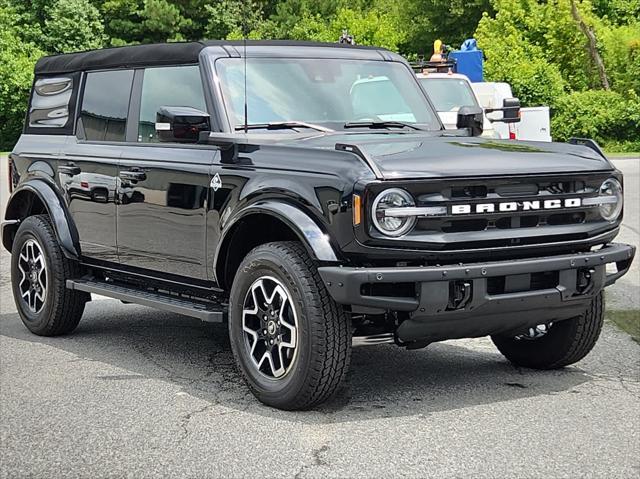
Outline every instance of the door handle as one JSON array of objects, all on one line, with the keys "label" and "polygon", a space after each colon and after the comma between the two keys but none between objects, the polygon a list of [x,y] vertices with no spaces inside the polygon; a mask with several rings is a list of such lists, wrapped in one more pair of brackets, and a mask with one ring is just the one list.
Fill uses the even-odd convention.
[{"label": "door handle", "polygon": [[144,171],[134,170],[123,170],[125,171],[120,171],[119,176],[121,179],[134,182],[146,180],[146,174]]},{"label": "door handle", "polygon": [[67,164],[69,165],[62,165],[58,166],[58,171],[61,173],[72,176],[79,175],[81,172],[81,168],[76,165],[72,164]]}]

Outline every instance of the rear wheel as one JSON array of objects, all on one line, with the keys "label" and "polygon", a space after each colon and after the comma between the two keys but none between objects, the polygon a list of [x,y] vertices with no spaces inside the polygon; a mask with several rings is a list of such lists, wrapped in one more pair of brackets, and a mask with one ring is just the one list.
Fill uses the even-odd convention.
[{"label": "rear wheel", "polygon": [[343,311],[330,297],[318,273],[314,262],[300,244],[293,242],[278,242],[260,246],[251,251],[243,261],[236,275],[230,294],[230,314],[229,329],[232,349],[237,363],[254,395],[265,404],[282,409],[292,410],[308,408],[325,400],[335,392],[343,380],[349,366],[351,341],[349,320]]},{"label": "rear wheel", "polygon": [[592,301],[587,309],[582,315],[548,325],[542,325],[531,329],[529,333],[517,336],[493,336],[492,340],[501,353],[511,362],[519,366],[537,369],[557,369],[577,362],[584,358],[591,350],[599,337],[604,318],[604,293],[600,292]]},{"label": "rear wheel", "polygon": [[79,268],[77,263],[66,258],[57,242],[55,234],[48,217],[44,215],[30,216],[22,222],[18,230],[12,247],[11,272],[13,295],[20,317],[27,328],[36,335],[51,336],[69,333],[75,329],[79,322],[83,313],[85,304],[89,297],[87,293],[66,289],[66,280],[78,276]]}]

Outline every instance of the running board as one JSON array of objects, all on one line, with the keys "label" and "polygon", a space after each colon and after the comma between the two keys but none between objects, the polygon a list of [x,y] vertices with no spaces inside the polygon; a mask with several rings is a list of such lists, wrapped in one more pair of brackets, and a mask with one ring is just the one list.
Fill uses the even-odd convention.
[{"label": "running board", "polygon": [[110,283],[93,279],[78,279],[74,280],[67,280],[66,285],[68,289],[93,293],[120,300],[124,302],[132,303],[197,318],[207,322],[223,322],[226,314],[226,309],[225,305],[211,302],[191,300],[166,294],[158,293]]}]

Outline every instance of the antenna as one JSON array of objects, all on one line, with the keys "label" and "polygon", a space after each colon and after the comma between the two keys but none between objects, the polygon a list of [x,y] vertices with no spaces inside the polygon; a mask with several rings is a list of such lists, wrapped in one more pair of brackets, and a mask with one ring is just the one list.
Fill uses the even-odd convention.
[{"label": "antenna", "polygon": [[246,21],[247,15],[247,0],[244,0],[243,4],[244,8],[243,21],[243,49],[244,71],[244,76],[243,74],[244,82],[244,133],[247,134],[248,132],[248,111],[247,88],[247,25]]}]

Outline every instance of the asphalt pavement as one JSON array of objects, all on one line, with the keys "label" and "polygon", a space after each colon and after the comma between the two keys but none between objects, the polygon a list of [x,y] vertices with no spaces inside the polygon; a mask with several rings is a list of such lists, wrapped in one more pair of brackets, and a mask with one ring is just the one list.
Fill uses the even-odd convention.
[{"label": "asphalt pavement", "polygon": [[[9,289],[9,255],[4,250],[0,254],[0,477],[310,477],[546,477],[637,477],[640,473],[640,345],[608,323],[592,353],[577,365],[558,371],[542,372],[516,368],[507,363],[487,339],[449,341],[411,352],[389,345],[355,349],[347,382],[334,400],[312,411],[289,413],[262,406],[249,393],[233,365],[225,327],[98,297],[87,306],[83,320],[73,335],[48,339],[31,335],[20,323]],[[619,240],[639,244],[639,158],[615,161],[626,174],[626,216]],[[640,292],[637,259],[632,272],[608,291],[609,308],[637,309]],[[6,199],[6,171],[0,171],[0,204]]]}]

